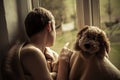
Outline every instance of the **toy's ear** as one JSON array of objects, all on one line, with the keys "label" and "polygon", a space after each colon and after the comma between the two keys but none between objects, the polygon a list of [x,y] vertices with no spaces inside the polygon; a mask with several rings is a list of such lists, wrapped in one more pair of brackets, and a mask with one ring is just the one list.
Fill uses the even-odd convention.
[{"label": "toy's ear", "polygon": [[105,55],[108,59],[109,57],[109,56],[107,52],[105,52]]},{"label": "toy's ear", "polygon": [[79,40],[78,38],[74,44],[74,49],[77,51],[81,50],[79,44]]},{"label": "toy's ear", "polygon": [[47,29],[50,33],[52,29],[52,24],[50,23],[48,23],[47,25]]},{"label": "toy's ear", "polygon": [[85,26],[78,32],[77,37],[83,34],[83,32],[84,32],[90,27],[86,25],[87,26]]},{"label": "toy's ear", "polygon": [[102,42],[105,49],[108,54],[110,51],[110,42],[106,34],[105,33],[104,31],[102,34],[103,41]]},{"label": "toy's ear", "polygon": [[99,36],[99,40],[101,44],[100,47],[100,51],[98,52],[100,52],[99,56],[102,58],[105,56],[109,57],[108,56],[109,51],[110,53],[110,43],[108,38],[106,34],[104,34],[106,33],[102,31],[102,32]]}]

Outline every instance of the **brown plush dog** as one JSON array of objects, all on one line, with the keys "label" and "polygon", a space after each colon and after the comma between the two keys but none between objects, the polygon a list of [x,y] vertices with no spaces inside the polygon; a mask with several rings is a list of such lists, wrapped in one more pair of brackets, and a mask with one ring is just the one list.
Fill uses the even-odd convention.
[{"label": "brown plush dog", "polygon": [[120,80],[120,71],[110,62],[108,58],[108,54],[110,50],[110,44],[108,39],[104,31],[98,28],[98,27],[91,26],[87,26],[80,30],[80,31],[77,36],[77,41],[76,39],[75,47],[76,53],[73,54],[71,58],[70,63],[71,68],[69,76],[69,80]]}]

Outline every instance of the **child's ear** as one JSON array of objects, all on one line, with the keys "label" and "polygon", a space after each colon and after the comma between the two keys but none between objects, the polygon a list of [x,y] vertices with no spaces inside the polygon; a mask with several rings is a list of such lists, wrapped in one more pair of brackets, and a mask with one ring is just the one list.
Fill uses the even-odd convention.
[{"label": "child's ear", "polygon": [[52,29],[51,30],[51,26],[52,28],[51,23],[48,23],[47,25],[47,29],[50,33]]}]

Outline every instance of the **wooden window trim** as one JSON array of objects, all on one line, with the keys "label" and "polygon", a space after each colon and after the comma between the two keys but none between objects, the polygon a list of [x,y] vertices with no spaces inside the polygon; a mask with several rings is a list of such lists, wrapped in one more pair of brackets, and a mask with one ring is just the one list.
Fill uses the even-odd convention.
[{"label": "wooden window trim", "polygon": [[77,19],[78,17],[77,22],[78,28],[81,28],[85,25],[91,25],[96,26],[100,26],[100,10],[99,6],[100,8],[99,4],[99,0],[76,0],[76,4],[77,14]]}]

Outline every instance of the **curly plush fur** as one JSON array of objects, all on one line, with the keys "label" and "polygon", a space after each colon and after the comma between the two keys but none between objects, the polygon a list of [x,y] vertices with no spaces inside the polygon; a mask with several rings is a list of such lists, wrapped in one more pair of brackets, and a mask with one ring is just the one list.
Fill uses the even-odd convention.
[{"label": "curly plush fur", "polygon": [[98,27],[91,26],[87,26],[82,29],[81,29],[77,35],[77,39],[75,45],[75,47],[76,53],[73,54],[78,56],[71,59],[72,64],[71,68],[70,75],[69,79],[72,80],[120,80],[120,71],[110,62],[106,56],[106,54],[107,56],[110,50],[110,43],[104,31],[98,28]]},{"label": "curly plush fur", "polygon": [[83,55],[90,56],[91,55],[95,55],[100,58],[103,58],[106,54],[104,53],[109,53],[110,49],[110,43],[104,31],[100,29],[97,27],[89,26],[87,26],[80,31],[79,32],[77,35],[77,38],[75,46],[75,50],[78,51],[82,51]]}]

